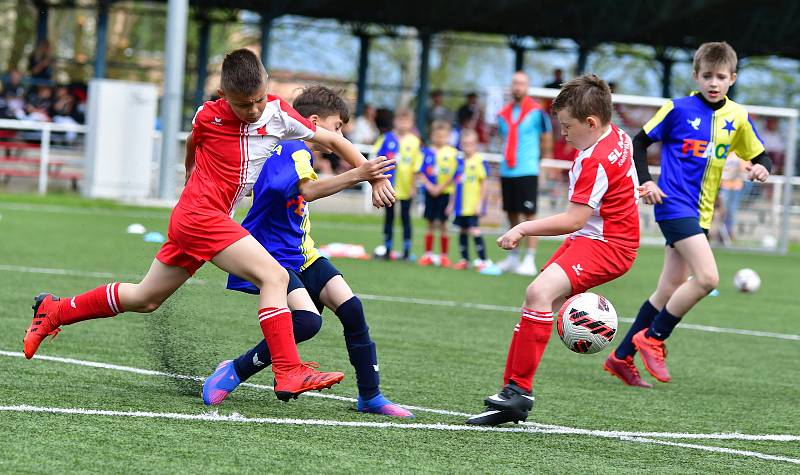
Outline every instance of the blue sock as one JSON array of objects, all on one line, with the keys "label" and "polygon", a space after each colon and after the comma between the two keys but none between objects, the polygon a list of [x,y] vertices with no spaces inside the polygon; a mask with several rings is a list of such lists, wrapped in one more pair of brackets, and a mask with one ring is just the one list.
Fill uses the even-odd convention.
[{"label": "blue sock", "polygon": [[659,311],[648,300],[643,303],[635,320],[625,336],[615,351],[615,356],[620,359],[624,359],[635,354],[636,350],[631,340],[635,334],[646,328],[649,328]]},{"label": "blue sock", "polygon": [[482,235],[477,235],[479,236],[474,236],[474,239],[476,250],[480,260],[486,260],[486,256],[484,240]]},{"label": "blue sock", "polygon": [[657,315],[647,331],[647,336],[662,341],[668,338],[677,324],[681,321],[681,317],[677,317],[668,312],[665,305],[664,309]]},{"label": "blue sock", "polygon": [[[262,339],[257,345],[237,358],[233,361],[234,367],[239,378],[243,382],[271,364],[271,356],[266,341]],[[322,317],[314,312],[303,310],[296,310],[292,312],[293,329],[295,342],[299,343],[310,339],[318,333],[322,325]]]},{"label": "blue sock", "polygon": [[403,258],[407,258],[411,255],[412,241],[411,239],[404,239],[403,246]]},{"label": "blue sock", "polygon": [[335,313],[342,323],[345,341],[350,361],[356,371],[356,381],[360,399],[369,400],[380,394],[379,383],[380,378],[379,373],[376,347],[370,338],[369,329],[365,319],[362,302],[355,296],[346,302],[339,306]]},{"label": "blue sock", "polygon": [[465,233],[459,233],[459,247],[462,259],[467,261],[469,260],[468,249],[468,235]]}]

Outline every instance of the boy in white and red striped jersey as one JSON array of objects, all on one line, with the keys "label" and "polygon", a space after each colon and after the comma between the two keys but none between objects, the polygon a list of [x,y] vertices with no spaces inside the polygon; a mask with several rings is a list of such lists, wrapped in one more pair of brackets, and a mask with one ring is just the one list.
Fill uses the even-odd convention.
[{"label": "boy in white and red striped jersey", "polygon": [[[97,318],[111,317],[123,312],[149,313],[155,310],[208,260],[225,271],[250,281],[260,289],[258,317],[262,332],[272,353],[276,395],[284,401],[305,391],[329,387],[342,380],[344,374],[337,372],[325,373],[315,371],[301,361],[294,341],[291,314],[287,307],[288,273],[243,227],[231,219],[236,204],[251,190],[265,162],[281,140],[304,139],[332,150],[356,168],[366,160],[352,144],[338,134],[316,127],[278,97],[267,94],[267,74],[258,57],[249,50],[241,49],[227,54],[222,65],[219,100],[205,103],[194,116],[192,132],[187,140],[187,184],[170,218],[167,241],[159,251],[147,274],[139,284],[111,283],[74,297],[61,299],[46,292],[35,298],[33,319],[24,339],[25,358],[32,358],[44,338],[60,332],[60,326]],[[378,179],[373,183],[373,204],[379,207],[394,203],[394,192],[387,179]]]},{"label": "boy in white and red striped jersey", "polygon": [[514,227],[498,239],[498,246],[512,250],[526,236],[569,235],[538,276],[527,288],[520,321],[514,329],[503,378],[504,387],[500,392],[485,399],[486,411],[466,420],[469,424],[492,425],[526,420],[534,400],[532,393],[533,377],[552,333],[553,312],[569,297],[615,279],[629,270],[635,259],[639,243],[638,197],[641,191],[632,158],[632,142],[629,136],[611,122],[611,93],[607,84],[594,75],[586,75],[565,83],[552,105],[567,141],[580,151],[570,171],[569,204],[566,212],[546,218],[524,222]]}]

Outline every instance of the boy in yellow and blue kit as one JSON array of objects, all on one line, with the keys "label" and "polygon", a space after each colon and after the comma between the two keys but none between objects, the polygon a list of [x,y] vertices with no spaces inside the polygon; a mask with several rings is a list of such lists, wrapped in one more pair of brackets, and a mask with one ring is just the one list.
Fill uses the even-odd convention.
[{"label": "boy in yellow and blue kit", "polygon": [[428,223],[428,227],[425,237],[425,253],[419,260],[420,265],[427,266],[435,263],[435,257],[432,251],[435,231],[439,230],[441,254],[437,263],[443,267],[450,267],[448,252],[449,239],[447,233],[448,208],[451,196],[455,190],[454,182],[457,166],[458,150],[448,144],[450,138],[451,128],[447,122],[433,122],[431,135],[432,147],[423,150],[423,161],[418,173],[425,190],[425,207],[424,216]]},{"label": "boy in yellow and blue kit", "polygon": [[[633,140],[635,163],[639,180],[645,190],[643,202],[655,205],[655,218],[666,240],[664,265],[655,292],[644,302],[634,323],[616,350],[605,362],[604,368],[628,385],[650,388],[651,384],[642,380],[633,361],[633,356],[638,350],[648,372],[660,382],[669,382],[671,377],[665,364],[666,350],[664,342],[686,313],[717,286],[719,279],[716,263],[707,237],[726,159],[731,152],[748,162],[748,179],[763,182],[769,177],[771,162],[755,127],[744,108],[726,97],[726,93],[736,80],[737,55],[727,43],[703,43],[696,53],[693,62],[694,78],[699,90],[687,97],[667,101]],[[661,174],[657,185],[647,171],[646,148],[659,140],[662,144]]]},{"label": "boy in yellow and blue kit", "polygon": [[[390,180],[396,192],[396,198],[400,208],[400,212],[403,229],[403,260],[411,260],[412,234],[411,209],[412,199],[416,189],[415,184],[415,175],[419,169],[422,160],[420,139],[412,133],[414,116],[409,109],[398,109],[395,114],[393,126],[393,130],[379,137],[374,146],[372,157],[385,156],[390,159],[396,159],[396,169],[392,172]],[[391,259],[393,243],[393,226],[396,206],[385,207],[384,235],[385,259]]]},{"label": "boy in yellow and blue kit", "polygon": [[455,215],[454,224],[460,228],[459,239],[459,245],[461,260],[452,267],[457,270],[463,270],[469,268],[469,235],[473,236],[478,257],[474,263],[474,267],[480,270],[492,264],[487,260],[485,246],[479,225],[479,216],[484,214],[486,186],[486,180],[488,173],[488,166],[482,155],[477,153],[478,135],[473,129],[464,129],[461,134],[461,145],[462,153],[458,155],[458,162],[455,180],[455,191],[451,198],[449,209]]}]

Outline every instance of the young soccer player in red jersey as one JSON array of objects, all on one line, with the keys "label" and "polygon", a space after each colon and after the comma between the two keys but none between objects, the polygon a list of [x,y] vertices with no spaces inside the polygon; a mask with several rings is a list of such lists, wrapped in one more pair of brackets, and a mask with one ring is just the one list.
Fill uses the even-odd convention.
[{"label": "young soccer player in red jersey", "polygon": [[611,94],[607,84],[594,75],[586,75],[565,83],[552,105],[567,141],[580,151],[570,171],[569,204],[566,212],[546,218],[524,222],[514,227],[498,239],[499,246],[510,251],[526,236],[570,235],[526,290],[521,319],[514,329],[503,378],[504,386],[500,392],[485,399],[486,411],[468,419],[467,424],[492,425],[525,420],[535,401],[532,393],[533,377],[552,333],[553,313],[569,296],[583,292],[623,275],[634,262],[639,244],[638,192],[639,188],[632,157],[632,145],[630,137],[611,122]]},{"label": "young soccer player in red jersey", "polygon": [[[287,307],[286,291],[289,279],[286,271],[243,227],[231,219],[235,206],[250,190],[277,143],[285,139],[305,139],[331,149],[356,167],[365,160],[353,145],[339,135],[316,127],[277,97],[267,94],[267,74],[257,55],[241,48],[226,55],[222,67],[219,100],[205,103],[196,113],[191,134],[187,140],[187,170],[191,175],[170,218],[167,241],[160,250],[143,280],[137,284],[113,282],[75,297],[60,299],[49,293],[40,294],[35,300],[33,320],[24,337],[25,358],[32,358],[45,337],[60,332],[60,326],[97,318],[111,317],[123,312],[153,312],[207,261],[228,272],[250,281],[260,289],[258,317],[263,334],[272,352],[275,392],[282,400],[310,390],[328,387],[341,381],[343,374],[317,372],[301,362],[293,337],[291,315]],[[373,202],[376,206],[391,205],[394,199],[392,186],[384,179],[373,182]]]}]

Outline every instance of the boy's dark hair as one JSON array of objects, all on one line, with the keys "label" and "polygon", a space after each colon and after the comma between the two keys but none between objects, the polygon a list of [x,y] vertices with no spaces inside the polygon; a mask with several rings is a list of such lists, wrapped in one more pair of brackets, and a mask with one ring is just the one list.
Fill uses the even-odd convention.
[{"label": "boy's dark hair", "polygon": [[711,42],[702,44],[695,53],[693,60],[693,72],[698,73],[703,64],[715,68],[722,66],[729,66],[731,74],[736,72],[738,59],[735,51],[728,43],[724,42]]},{"label": "boy's dark hair", "polygon": [[303,89],[301,93],[294,99],[293,106],[298,113],[304,117],[308,118],[312,115],[317,115],[321,118],[325,118],[334,115],[338,114],[343,123],[348,123],[350,118],[349,108],[341,95],[341,91],[335,91],[327,87],[320,85],[313,85]]},{"label": "boy's dark hair", "polygon": [[226,55],[222,64],[221,73],[220,88],[225,92],[231,92],[249,95],[253,93],[257,90],[265,83],[267,76],[266,70],[258,57],[251,51],[247,49],[239,49],[231,52]]},{"label": "boy's dark hair", "polygon": [[604,125],[611,121],[612,107],[611,91],[607,83],[595,75],[589,74],[572,79],[563,84],[559,93],[552,103],[552,112],[556,113],[562,110],[567,110],[571,116],[582,122],[591,115],[597,116]]}]

